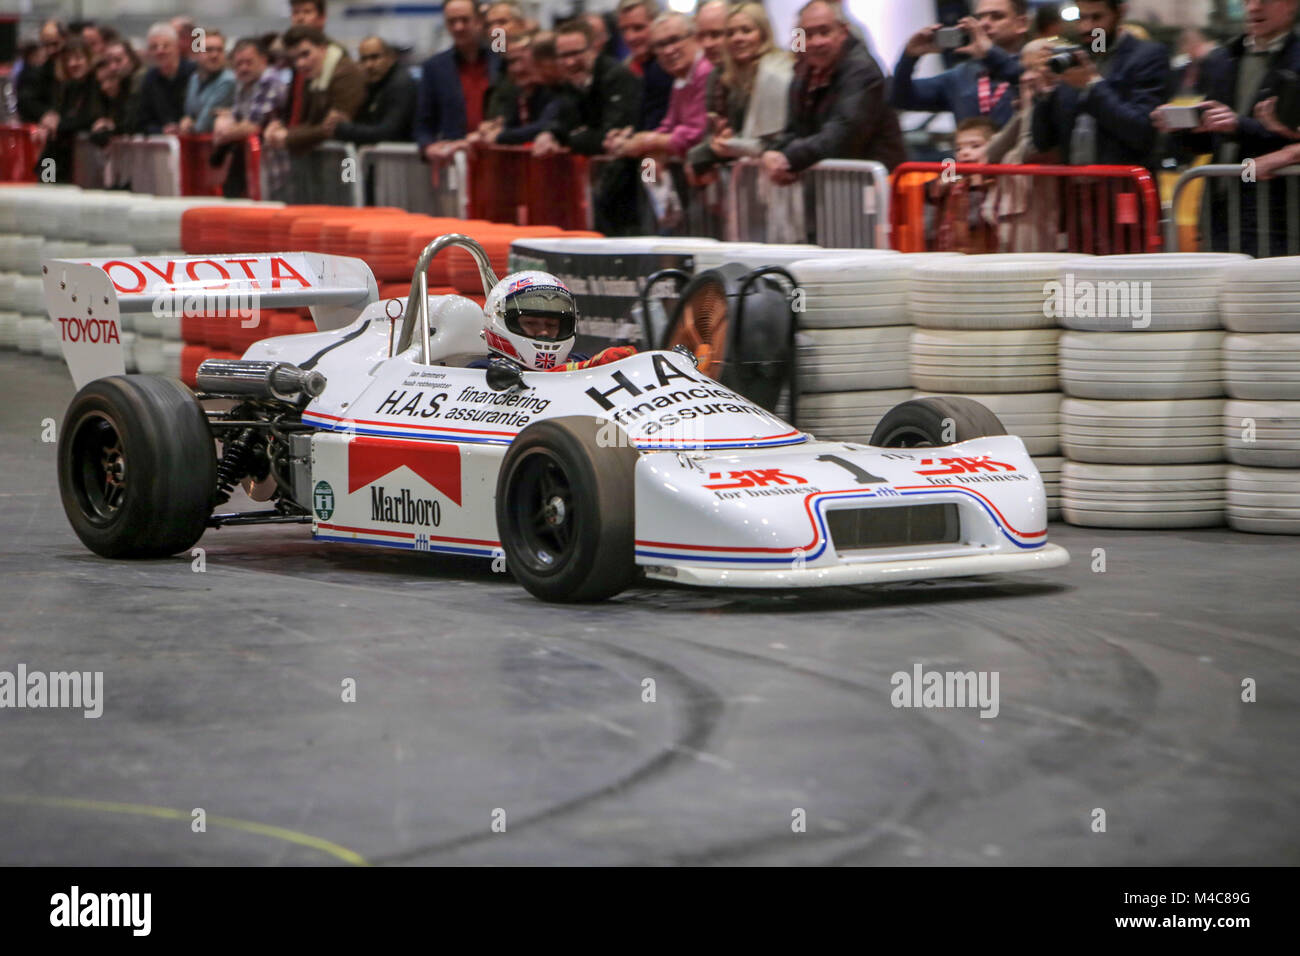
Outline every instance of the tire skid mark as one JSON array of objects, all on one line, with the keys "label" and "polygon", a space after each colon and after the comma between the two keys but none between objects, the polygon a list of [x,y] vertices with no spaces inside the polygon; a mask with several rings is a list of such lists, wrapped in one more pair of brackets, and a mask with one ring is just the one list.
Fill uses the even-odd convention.
[{"label": "tire skid mark", "polygon": [[[616,645],[577,637],[566,637],[561,640],[593,646],[626,662],[655,668],[688,689],[682,729],[675,740],[639,766],[611,782],[515,820],[511,825],[516,829],[556,819],[571,813],[605,797],[614,795],[664,775],[679,767],[694,764],[699,756],[706,753],[705,746],[719,723],[725,707],[724,699],[708,685],[689,676],[683,671],[657,658]],[[434,856],[465,848],[493,838],[497,835],[489,831],[470,833],[372,858],[373,866],[413,862],[417,857]]]}]

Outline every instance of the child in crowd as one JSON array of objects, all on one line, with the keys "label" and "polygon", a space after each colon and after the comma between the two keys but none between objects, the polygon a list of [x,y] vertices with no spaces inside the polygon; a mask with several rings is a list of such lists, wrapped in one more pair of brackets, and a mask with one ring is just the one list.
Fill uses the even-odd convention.
[{"label": "child in crowd", "polygon": [[[987,178],[977,175],[955,175],[946,171],[929,184],[928,198],[937,206],[935,250],[980,253],[996,252],[999,247],[994,221],[987,217],[984,208],[992,184]],[[994,124],[985,116],[965,118],[957,127],[955,161],[959,163],[986,163],[989,143],[996,131]]]}]

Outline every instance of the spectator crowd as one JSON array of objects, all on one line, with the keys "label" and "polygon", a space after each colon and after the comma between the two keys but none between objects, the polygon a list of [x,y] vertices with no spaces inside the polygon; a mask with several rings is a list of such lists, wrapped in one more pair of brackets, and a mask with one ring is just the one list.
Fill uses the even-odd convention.
[{"label": "spectator crowd", "polygon": [[[149,28],[143,54],[108,24],[47,22],[22,54],[15,81],[17,118],[34,126],[59,179],[69,179],[78,135],[102,146],[116,135],[210,133],[229,195],[247,188],[242,142],[256,134],[273,198],[293,198],[294,160],[328,139],[355,143],[412,142],[432,167],[453,163],[461,152],[491,145],[527,146],[537,158],[567,152],[604,157],[593,192],[596,228],[611,235],[672,230],[724,165],[745,157],[756,161],[774,215],[804,170],[825,159],[876,160],[892,171],[909,156],[900,116],[951,114],[958,162],[1097,164],[1159,168],[1209,154],[1216,163],[1252,161],[1260,179],[1300,159],[1300,0],[1243,0],[1243,33],[1217,41],[1202,29],[1185,29],[1174,53],[1127,19],[1123,0],[1076,0],[1077,18],[1067,24],[1051,3],[1031,9],[1027,0],[974,0],[970,17],[928,26],[909,38],[890,75],[872,52],[869,24],[854,24],[837,0],[809,0],[799,11],[792,37],[777,36],[761,1],[701,0],[693,15],[661,10],[655,0],[621,0],[609,15],[582,14],[543,30],[513,2],[444,1],[441,14],[452,45],[411,71],[393,41],[367,36],[353,55],[327,33],[327,0],[289,0],[290,21],[283,31],[235,39],[181,17]],[[1054,196],[1027,177],[960,176],[935,182],[928,191],[942,249],[1050,248]],[[917,77],[920,61],[942,56],[945,69]],[[1242,233],[1254,243],[1253,204],[1245,204]],[[1280,215],[1270,228],[1284,236]],[[1210,204],[1227,201],[1211,189]]]}]

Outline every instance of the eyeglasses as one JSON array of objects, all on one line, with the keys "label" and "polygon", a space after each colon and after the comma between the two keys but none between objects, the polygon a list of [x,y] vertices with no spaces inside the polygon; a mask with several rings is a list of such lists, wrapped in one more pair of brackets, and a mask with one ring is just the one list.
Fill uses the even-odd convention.
[{"label": "eyeglasses", "polygon": [[577,50],[556,53],[557,58],[563,60],[584,55],[588,51],[589,47],[584,47]]},{"label": "eyeglasses", "polygon": [[657,51],[663,51],[683,43],[688,37],[688,35],[682,34],[655,42],[652,46]]}]

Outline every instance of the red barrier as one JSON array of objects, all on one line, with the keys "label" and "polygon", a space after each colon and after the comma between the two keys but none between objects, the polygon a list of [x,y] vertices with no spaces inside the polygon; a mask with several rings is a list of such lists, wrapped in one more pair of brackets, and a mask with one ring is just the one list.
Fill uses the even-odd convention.
[{"label": "red barrier", "polygon": [[[892,175],[890,210],[892,245],[898,251],[934,251],[937,247],[934,228],[919,234],[917,224],[924,222],[923,178],[982,175],[994,179],[994,191],[1014,183],[1011,176],[1050,181],[1056,187],[1045,195],[1029,190],[1020,214],[1025,220],[1014,225],[1025,227],[1042,226],[1056,241],[1052,248],[1000,248],[995,251],[1063,251],[1088,254],[1151,253],[1161,249],[1160,206],[1157,188],[1149,172],[1143,167],[981,164],[908,162],[897,167]],[[994,222],[994,230],[1008,223]]]},{"label": "red barrier", "polygon": [[469,175],[468,214],[470,218],[520,225],[543,225],[575,230],[585,230],[588,222],[587,197],[587,159],[579,155],[564,153],[544,158],[534,158],[528,146],[487,146],[473,149],[468,157]]},{"label": "red barrier", "polygon": [[178,136],[180,151],[180,194],[187,196],[222,196],[222,182],[224,178],[224,171],[222,167],[213,168],[209,163],[214,147],[212,134],[188,134]]},{"label": "red barrier", "polygon": [[38,178],[35,169],[42,150],[37,137],[38,126],[30,124],[11,123],[0,125],[0,181],[13,182],[37,182]]},{"label": "red barrier", "polygon": [[263,200],[261,174],[262,149],[259,135],[249,135],[244,143],[245,177],[247,198],[257,201]]}]

